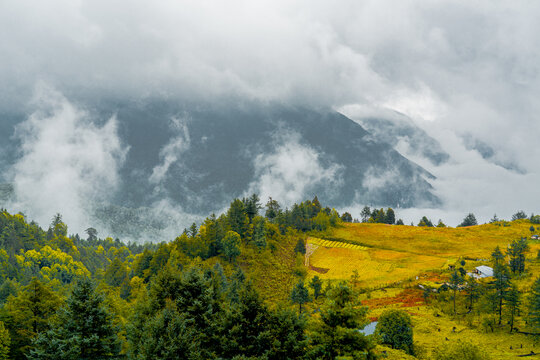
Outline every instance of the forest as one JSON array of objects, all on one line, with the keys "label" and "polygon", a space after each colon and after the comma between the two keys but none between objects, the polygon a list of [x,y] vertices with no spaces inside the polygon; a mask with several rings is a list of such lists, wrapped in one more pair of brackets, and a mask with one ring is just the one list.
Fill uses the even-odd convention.
[{"label": "forest", "polygon": [[[537,233],[538,216],[519,214],[509,223],[496,218],[488,225],[464,224],[459,228],[449,228],[440,221],[436,227],[424,216],[416,226],[405,226],[401,220],[396,221],[394,210],[364,208],[358,222],[347,212],[340,214],[334,209],[322,206],[317,197],[284,209],[271,197],[264,206],[257,195],[233,200],[224,214],[208,216],[200,225],[193,224],[172,241],[159,243],[126,243],[110,237],[100,238],[98,231],[90,226],[84,235],[71,234],[60,213],[54,216],[49,227],[44,229],[21,214],[0,213],[0,359],[341,359],[412,358],[455,359],[458,354],[468,354],[470,359],[504,358],[513,347],[497,354],[486,343],[459,338],[461,332],[477,334],[479,339],[516,340],[514,355],[534,355],[540,331],[540,243],[527,237]],[[473,272],[478,264],[490,265],[494,275],[488,279],[474,277]],[[415,254],[409,247],[414,241],[423,242],[424,254]],[[433,237],[440,237],[448,245],[435,247]],[[451,325],[452,330],[447,334],[440,327]],[[446,340],[441,344],[436,336],[443,334]],[[472,223],[474,215],[470,214],[464,220]],[[426,323],[435,324],[438,330],[430,329]],[[366,331],[372,323],[375,331]]]}]

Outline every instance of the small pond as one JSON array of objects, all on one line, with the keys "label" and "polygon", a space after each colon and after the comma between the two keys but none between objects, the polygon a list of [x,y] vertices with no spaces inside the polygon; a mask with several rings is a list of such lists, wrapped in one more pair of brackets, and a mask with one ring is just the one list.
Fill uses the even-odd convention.
[{"label": "small pond", "polygon": [[358,330],[360,332],[364,334],[365,335],[372,335],[375,331],[376,326],[378,322],[376,321],[374,321],[367,325],[362,329]]}]

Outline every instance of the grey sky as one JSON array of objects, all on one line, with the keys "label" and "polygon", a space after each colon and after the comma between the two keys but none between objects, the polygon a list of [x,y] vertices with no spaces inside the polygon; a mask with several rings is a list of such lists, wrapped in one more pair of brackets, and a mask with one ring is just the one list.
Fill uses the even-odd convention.
[{"label": "grey sky", "polygon": [[[540,211],[540,191],[538,187],[540,148],[539,93],[540,3],[535,1],[310,1],[97,1],[52,0],[47,2],[10,0],[0,2],[0,108],[4,111],[28,106],[38,84],[46,84],[70,99],[98,99],[102,97],[213,99],[233,97],[280,101],[315,106],[331,106],[354,118],[366,114],[384,114],[389,108],[404,113],[439,141],[452,158],[448,164],[437,167],[420,159],[414,159],[437,176],[434,186],[451,213],[478,211],[483,221],[495,211],[507,217],[515,210]],[[471,136],[494,148],[494,156],[491,163],[464,146],[463,136]],[[492,162],[515,164],[526,172],[521,174],[500,167]]]}]

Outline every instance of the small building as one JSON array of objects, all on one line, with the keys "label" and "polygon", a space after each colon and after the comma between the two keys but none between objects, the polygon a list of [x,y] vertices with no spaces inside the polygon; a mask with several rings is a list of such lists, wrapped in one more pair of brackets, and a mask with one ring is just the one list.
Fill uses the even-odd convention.
[{"label": "small building", "polygon": [[472,276],[476,278],[483,278],[492,277],[493,275],[493,268],[492,268],[488,266],[483,265],[476,267],[473,271]]}]

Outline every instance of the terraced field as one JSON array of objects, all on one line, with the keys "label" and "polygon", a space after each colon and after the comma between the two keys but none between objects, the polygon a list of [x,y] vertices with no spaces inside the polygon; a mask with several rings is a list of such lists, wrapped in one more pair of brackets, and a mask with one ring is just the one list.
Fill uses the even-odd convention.
[{"label": "terraced field", "polygon": [[[490,224],[464,228],[432,228],[405,226],[393,226],[381,224],[348,224],[336,229],[330,234],[331,240],[309,237],[307,243],[315,247],[309,257],[309,276],[317,275],[322,278],[331,280],[350,279],[354,269],[358,271],[360,287],[375,288],[397,283],[410,279],[427,272],[447,269],[449,264],[454,264],[461,259],[467,259],[466,269],[470,270],[479,265],[485,263],[484,259],[488,259],[495,246],[500,246],[502,250],[515,238],[531,235],[529,221],[516,221],[507,226],[501,226]],[[540,241],[530,241],[531,253],[536,253],[540,248]]]}]

